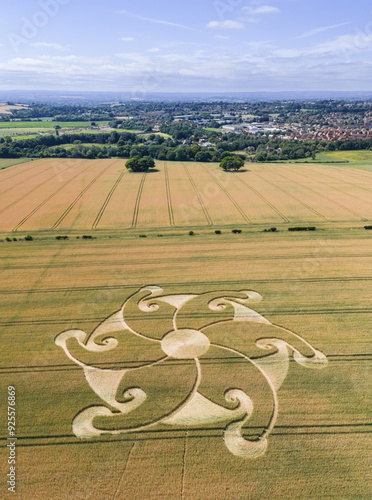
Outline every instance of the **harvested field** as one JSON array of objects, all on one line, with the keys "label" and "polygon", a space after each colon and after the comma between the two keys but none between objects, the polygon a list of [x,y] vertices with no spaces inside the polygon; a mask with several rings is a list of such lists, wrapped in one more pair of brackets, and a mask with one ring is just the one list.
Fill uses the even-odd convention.
[{"label": "harvested field", "polygon": [[0,103],[0,115],[10,115],[12,114],[12,110],[17,110],[26,109],[29,107],[26,105],[16,104],[10,105],[12,104]]},{"label": "harvested field", "polygon": [[36,161],[0,171],[0,190],[5,195],[1,198],[0,215],[0,230],[4,232],[14,231],[97,230],[161,230],[190,227],[200,228],[230,226],[247,227],[259,225],[280,226],[294,223],[315,225],[336,224],[361,224],[372,219],[371,187],[372,173],[343,166],[310,164],[306,165],[273,165],[249,164],[244,171],[233,173],[224,173],[214,164],[204,164],[173,162],[157,162],[156,170],[147,174],[135,174],[126,172],[124,160],[53,160]]},{"label": "harvested field", "polygon": [[[372,492],[371,459],[371,342],[370,331],[372,290],[370,234],[354,229],[314,233],[240,234],[232,242],[230,234],[139,240],[134,238],[57,241],[52,239],[0,244],[0,298],[2,352],[0,374],[4,386],[15,385],[17,397],[17,462],[23,478],[18,487],[19,498],[160,498],[206,499],[222,498],[303,498],[304,490],[309,498],[369,498]],[[254,440],[266,426],[273,402],[259,370],[235,353],[246,349],[249,337],[261,337],[266,327],[272,336],[288,334],[265,324],[246,322],[236,331],[228,309],[205,310],[203,293],[212,292],[208,297],[242,297],[240,290],[254,290],[264,298],[251,306],[264,319],[297,333],[308,345],[294,339],[296,347],[309,355],[308,344],[326,356],[329,363],[321,369],[309,370],[290,357],[288,372],[275,372],[285,378],[277,392],[279,406],[276,422],[268,438],[266,451],[259,458],[241,458],[230,451],[225,442],[226,417],[214,422],[212,406],[185,427],[184,418],[191,419],[193,406],[168,422],[134,432],[129,430],[165,416],[184,399],[196,377],[194,361],[175,357],[142,370],[135,370],[128,386],[146,388],[149,404],[126,415],[96,418],[93,425],[113,434],[77,438],[71,425],[84,409],[104,406],[110,378],[98,379],[93,373],[84,377],[83,369],[66,356],[57,341],[62,331],[80,330],[89,334],[125,303],[124,315],[129,326],[146,337],[160,338],[172,329],[172,303],[148,302],[161,304],[159,311],[147,312],[145,301],[140,312],[131,297],[146,283],[161,285],[164,295],[177,294],[179,303],[194,295],[177,313],[177,327],[200,329],[216,345],[200,356],[199,391],[212,401],[224,403],[223,391],[250,382],[247,392],[253,399],[255,411],[243,431],[245,441]],[[115,322],[110,335],[121,341],[115,350],[87,351],[70,339],[66,345],[69,353],[96,371],[135,369],[157,359],[157,344],[128,332],[127,338],[120,336]],[[104,174],[105,193],[101,193],[100,203],[115,184],[114,166]],[[261,349],[252,345],[251,356],[257,359]],[[231,319],[219,328],[216,320]],[[100,390],[96,380],[107,380]],[[234,345],[235,352],[225,350]]]}]

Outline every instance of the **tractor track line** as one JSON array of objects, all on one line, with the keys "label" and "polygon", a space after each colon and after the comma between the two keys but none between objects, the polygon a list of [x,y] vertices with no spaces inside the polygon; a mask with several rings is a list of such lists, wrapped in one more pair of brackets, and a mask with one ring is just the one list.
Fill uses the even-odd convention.
[{"label": "tractor track line", "polygon": [[208,168],[203,165],[202,165],[209,175],[213,180],[220,188],[226,195],[230,200],[241,215],[247,223],[251,224],[252,222],[242,209],[237,202],[233,197],[227,190],[218,180],[213,173],[208,170]]},{"label": "tractor track line", "polygon": [[212,226],[214,225],[212,220],[203,201],[199,191],[187,167],[184,163],[182,163],[193,189],[197,197],[201,207],[203,211],[207,221],[207,228],[208,226]]},{"label": "tractor track line", "polygon": [[[33,174],[28,177],[25,178],[21,181],[16,184],[12,186],[7,189],[3,190],[0,194],[0,196],[5,193],[7,193],[11,191],[19,186],[23,184],[35,175]],[[50,169],[50,166],[47,167],[47,168],[41,171],[37,172],[37,174],[42,174],[46,172],[46,171]],[[34,188],[35,190],[39,185]],[[21,200],[23,198],[22,196]],[[48,179],[49,180],[51,177]]]},{"label": "tractor track line", "polygon": [[261,175],[256,172],[255,171],[255,175],[264,181],[278,189],[284,193],[285,193],[290,197],[310,211],[312,212],[320,218],[325,221],[330,221],[330,220],[312,207],[304,202],[294,195],[281,187],[265,178]]},{"label": "tractor track line", "polygon": [[259,197],[273,210],[282,218],[285,223],[290,223],[290,221],[285,215],[281,213],[279,209],[276,208],[274,204],[273,204],[264,196],[257,190],[251,186],[244,180],[239,177],[236,178],[247,187],[254,193]]},{"label": "tractor track line", "polygon": [[[342,179],[338,179],[338,178],[333,176],[328,173],[321,171],[321,175],[327,177],[333,181],[340,181],[345,184],[347,184],[353,187],[367,191],[368,193],[372,193],[372,189],[366,188],[368,187],[362,186],[357,182],[353,182],[350,180]],[[330,184],[331,187],[334,187],[333,184]],[[372,178],[370,178],[369,181],[372,181]],[[327,186],[329,186],[330,185],[323,183]],[[338,171],[338,173],[344,173],[339,171]],[[358,178],[359,182],[362,180]],[[364,172],[361,169],[360,172]],[[306,176],[310,178],[308,175]],[[357,179],[354,180],[357,181]],[[315,170],[314,173],[315,175]]]},{"label": "tractor track line", "polygon": [[[338,308],[332,309],[323,309],[281,310],[277,311],[273,310],[263,311],[259,313],[265,316],[308,316],[323,315],[368,314],[372,314],[372,308],[352,308],[346,309]],[[12,320],[0,322],[0,327],[28,326],[56,325],[62,325],[74,323],[86,324],[89,323],[101,323],[107,318],[103,317],[89,317],[87,318],[65,318],[58,320],[51,319],[29,320]],[[198,313],[188,314],[184,313],[183,319],[195,319],[204,318],[206,314]],[[149,322],[153,321],[153,317],[145,317],[138,315],[133,315],[131,319],[138,321]],[[215,315],[214,319],[217,320],[206,326],[210,326],[217,322],[223,321],[225,317]],[[158,314],[156,319],[165,321],[169,319],[168,316]]]},{"label": "tractor track line", "polygon": [[[19,164],[4,168],[0,169],[0,181],[6,181],[31,170],[34,168],[34,164],[38,162],[34,162],[28,161],[29,162],[24,162]],[[30,165],[33,165],[28,168],[24,169],[26,171],[13,173],[13,175],[9,175],[9,176],[3,179],[1,173],[1,172],[5,171],[9,169],[15,169],[15,168],[24,166],[32,164]]]},{"label": "tractor track line", "polygon": [[51,229],[53,230],[58,228],[58,227],[67,216],[76,204],[84,195],[96,182],[110,167],[111,169],[111,165],[107,167],[98,174],[80,193],[75,199],[68,207],[65,211],[55,223],[52,227]]},{"label": "tractor track line", "polygon": [[[271,438],[277,437],[300,436],[307,436],[311,439],[315,435],[337,436],[344,435],[363,435],[372,433],[371,423],[353,423],[349,424],[342,424],[320,425],[316,424],[284,426],[277,425],[271,434]],[[133,434],[137,434],[134,429],[133,431],[116,437],[111,437],[110,441],[84,439],[79,441],[73,434],[69,434],[42,436],[24,436],[18,437],[17,447],[36,447],[59,446],[107,444],[120,442],[126,442],[133,443]],[[180,441],[185,439],[184,428],[176,428],[174,429],[142,431],[136,435],[136,442],[143,441],[147,442],[171,439]],[[188,439],[207,439],[216,438],[220,439],[226,427],[199,427],[196,429],[188,428]],[[251,426],[246,429],[256,430],[259,432],[265,427]],[[257,436],[246,432],[242,435],[246,437],[253,438]],[[38,440],[40,442],[22,443],[27,440]],[[66,441],[43,441],[41,440],[63,439]],[[6,437],[0,437],[0,439],[7,443]]]},{"label": "tractor track line", "polygon": [[[18,289],[10,290],[0,289],[0,295],[34,294],[67,293],[65,292],[77,293],[100,290],[118,290],[139,288],[137,285],[127,284],[122,284],[118,285],[104,285],[80,287],[62,287],[51,289],[40,289],[36,290]],[[288,278],[284,279],[277,278],[279,279],[264,280],[250,279],[248,283],[257,284],[270,284],[293,283],[317,283],[332,282],[339,283],[372,281],[372,277],[346,277],[344,278],[316,278],[292,279]],[[178,283],[163,282],[161,286],[176,286],[209,285],[207,284],[222,286],[240,286],[244,285],[247,286],[247,280],[241,281],[232,280],[230,281],[224,281],[192,282],[186,282]]]},{"label": "tractor track line", "polygon": [[[369,220],[365,218],[356,212],[346,207],[342,204],[338,202],[333,200],[327,196],[319,194],[317,191],[307,186],[302,184],[302,183],[291,179],[284,175],[280,173],[276,175],[279,175],[286,180],[293,182],[297,185],[300,186],[305,189],[327,200],[331,203],[335,205],[340,207],[353,215],[357,217],[362,221],[366,221]],[[318,181],[319,183],[325,185],[323,186],[330,187],[322,181]],[[345,194],[342,190],[332,186],[335,189]],[[304,175],[304,177],[310,178],[308,176]]]},{"label": "tractor track line", "polygon": [[[26,373],[36,374],[37,373],[74,372],[80,372],[82,367],[70,364],[62,365],[16,366],[0,368],[0,375],[14,375]],[[147,365],[143,365],[143,361],[133,360],[126,360],[125,363],[120,362],[102,363],[95,363],[93,366],[99,369],[133,369],[143,366],[152,366],[157,360],[147,360]],[[343,355],[327,355],[328,363],[348,363],[355,362],[359,363],[364,362],[372,362],[372,354],[345,354]],[[245,358],[223,358],[223,365],[230,365],[243,364],[246,362]],[[221,358],[205,358],[202,365],[212,365],[221,364]],[[189,362],[182,360],[167,364],[167,366],[190,366]],[[259,357],[251,356],[252,360],[264,359],[264,357]],[[289,362],[295,365],[295,361],[292,357]]]},{"label": "tractor track line", "polygon": [[121,181],[125,173],[125,171],[123,171],[119,176],[109,193],[104,202],[92,226],[92,230],[96,229],[108,205],[113,195]]},{"label": "tractor track line", "polygon": [[[42,264],[38,265],[29,264],[21,265],[12,265],[0,266],[0,271],[28,269],[38,270],[38,269],[76,268],[92,266],[100,266],[102,267],[115,265],[119,266],[131,266],[131,267],[147,265],[154,265],[153,261],[149,259],[147,260],[143,259],[134,261],[132,260],[127,262],[120,260],[111,260],[107,262],[98,260],[78,261],[75,260],[47,265]],[[304,254],[300,256],[284,254],[285,255],[254,256],[250,256],[243,254],[236,254],[223,257],[215,256],[208,256],[196,258],[191,257],[183,258],[183,262],[218,262],[222,261],[227,262],[239,260],[250,261],[263,261],[284,260],[315,259],[314,254]],[[316,260],[341,259],[350,258],[354,259],[361,258],[370,258],[371,254],[340,254],[336,255],[328,254],[326,255],[316,255]],[[158,260],[158,264],[167,264],[180,262],[178,258],[172,257],[166,257]]]},{"label": "tractor track line", "polygon": [[[50,177],[33,188],[18,199],[12,202],[8,205],[2,209],[0,210],[0,214],[1,214],[5,211],[18,203],[26,198],[26,197],[35,192],[35,190],[39,188],[51,180],[56,174],[55,173],[50,176]],[[23,181],[20,183],[19,184],[23,184]],[[44,170],[42,173],[45,172]]]},{"label": "tractor track line", "polygon": [[145,172],[142,177],[138,190],[134,209],[131,227],[129,228],[136,228],[137,226],[139,211],[141,198],[142,196],[143,189],[147,174]]},{"label": "tractor track line", "polygon": [[171,193],[169,176],[168,169],[167,165],[164,163],[165,180],[166,186],[167,199],[168,209],[170,224],[173,227],[175,227],[174,214],[172,204]]},{"label": "tractor track line", "polygon": [[60,192],[68,185],[80,175],[93,166],[89,165],[88,167],[78,172],[77,174],[67,181],[49,196],[41,203],[36,207],[23,219],[15,227],[12,231],[15,232],[30,218],[41,208],[49,201]]},{"label": "tractor track line", "polygon": [[114,493],[113,500],[116,500],[118,492],[119,492],[120,484],[121,484],[126,472],[132,453],[136,444],[137,443],[133,442],[127,457],[123,471],[120,477],[118,482]]}]

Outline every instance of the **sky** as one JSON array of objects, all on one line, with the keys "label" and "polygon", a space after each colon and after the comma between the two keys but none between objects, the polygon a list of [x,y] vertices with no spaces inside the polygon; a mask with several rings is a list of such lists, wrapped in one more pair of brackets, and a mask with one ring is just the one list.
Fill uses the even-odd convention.
[{"label": "sky", "polygon": [[125,0],[18,0],[2,4],[0,19],[0,90],[27,90],[114,91],[131,92],[134,97],[140,98],[151,92],[248,92],[293,91],[372,91],[372,2],[365,0],[139,0],[129,2]]}]

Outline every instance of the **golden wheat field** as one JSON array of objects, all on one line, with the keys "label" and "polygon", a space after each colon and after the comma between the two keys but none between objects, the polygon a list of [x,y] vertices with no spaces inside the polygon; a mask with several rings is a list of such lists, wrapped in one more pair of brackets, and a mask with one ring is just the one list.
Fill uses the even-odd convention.
[{"label": "golden wheat field", "polygon": [[[15,387],[17,499],[201,499],[369,499],[372,495],[372,427],[371,408],[372,232],[363,228],[372,218],[370,195],[372,172],[327,165],[247,165],[244,172],[223,175],[215,164],[158,163],[155,173],[128,174],[122,160],[40,160],[0,170],[0,334],[1,342],[0,375],[6,401],[8,387]],[[288,232],[288,227],[299,224],[317,226],[316,232]],[[2,445],[10,443],[5,423],[0,430]],[[8,467],[2,459],[1,470],[4,478]],[[262,231],[273,226],[279,228],[276,233]],[[232,234],[231,228],[242,228],[242,234]],[[34,240],[23,240],[28,233]]]},{"label": "golden wheat field", "polygon": [[361,223],[372,219],[372,173],[343,167],[312,165],[267,165],[249,164],[243,171],[236,173],[225,173],[219,169],[217,164],[206,164],[171,162],[157,162],[157,170],[147,173],[127,173],[124,160],[53,160],[37,160],[0,171],[0,231],[18,232],[66,230],[116,230],[197,227],[203,228],[230,225],[279,225],[292,224]]}]

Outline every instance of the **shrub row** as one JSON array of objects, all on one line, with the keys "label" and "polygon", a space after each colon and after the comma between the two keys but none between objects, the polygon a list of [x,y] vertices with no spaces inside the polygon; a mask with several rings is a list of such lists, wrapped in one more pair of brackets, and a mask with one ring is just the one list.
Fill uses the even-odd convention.
[{"label": "shrub row", "polygon": [[316,227],[312,227],[313,226],[309,227],[292,227],[288,228],[288,231],[315,231],[316,229]]},{"label": "shrub row", "polygon": [[[11,238],[6,236],[5,241],[10,242],[14,241],[14,242],[18,241],[18,239],[15,237]],[[33,241],[33,237],[31,235],[27,235],[24,239],[26,241]],[[22,241],[22,238],[19,238],[19,242],[20,241]],[[0,240],[2,242],[5,240]]]}]

